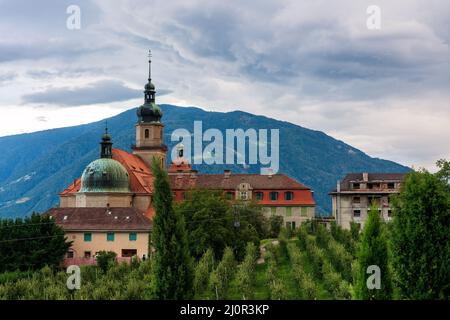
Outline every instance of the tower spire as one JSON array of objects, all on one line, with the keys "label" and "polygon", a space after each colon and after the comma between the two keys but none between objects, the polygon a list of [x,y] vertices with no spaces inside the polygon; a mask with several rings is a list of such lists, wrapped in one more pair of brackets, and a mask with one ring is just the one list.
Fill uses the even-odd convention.
[{"label": "tower spire", "polygon": [[148,81],[144,88],[144,104],[138,108],[137,113],[138,118],[138,122],[144,122],[148,123],[153,122],[160,122],[162,115],[161,109],[159,107],[156,103],[155,99],[156,93],[155,86],[151,80],[151,71],[152,53],[149,49],[148,56],[149,67],[148,72]]},{"label": "tower spire", "polygon": [[148,81],[151,82],[151,60],[152,56],[151,49],[149,49],[148,58],[149,58],[148,63],[149,61],[149,72]]}]

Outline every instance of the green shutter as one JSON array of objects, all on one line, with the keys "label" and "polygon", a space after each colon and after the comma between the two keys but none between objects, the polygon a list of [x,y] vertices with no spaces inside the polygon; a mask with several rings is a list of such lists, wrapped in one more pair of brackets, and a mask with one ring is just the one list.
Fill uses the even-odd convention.
[{"label": "green shutter", "polygon": [[90,242],[92,239],[92,234],[90,233],[84,233],[84,241],[86,242]]},{"label": "green shutter", "polygon": [[307,215],[307,207],[301,207],[301,216],[302,216],[306,217]]},{"label": "green shutter", "polygon": [[107,235],[107,241],[114,241],[115,236],[114,233],[115,232],[108,232]]},{"label": "green shutter", "polygon": [[129,234],[129,241],[135,241],[137,240],[137,236],[136,232],[132,232],[130,233]]},{"label": "green shutter", "polygon": [[286,207],[286,216],[292,216],[292,208],[290,207]]}]

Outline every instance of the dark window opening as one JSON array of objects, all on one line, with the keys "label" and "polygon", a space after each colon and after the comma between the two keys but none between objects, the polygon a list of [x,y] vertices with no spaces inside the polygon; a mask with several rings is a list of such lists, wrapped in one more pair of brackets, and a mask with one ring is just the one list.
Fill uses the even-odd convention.
[{"label": "dark window opening", "polygon": [[296,224],[295,221],[291,221],[293,222],[286,222],[286,228],[289,229],[293,230],[296,228]]},{"label": "dark window opening", "polygon": [[226,192],[226,199],[231,200],[234,198],[234,192]]},{"label": "dark window opening", "polygon": [[353,212],[353,216],[356,217],[360,217],[361,215],[361,211],[359,210],[354,210]]},{"label": "dark window opening", "polygon": [[285,200],[289,201],[292,200],[293,200],[293,192],[287,191],[289,192],[285,192],[284,197],[285,195]]},{"label": "dark window opening", "polygon": [[122,251],[122,257],[132,257],[136,255],[137,255],[137,250],[135,249],[124,249],[120,250]]},{"label": "dark window opening", "polygon": [[263,192],[256,192],[256,200],[263,200]]},{"label": "dark window opening", "polygon": [[278,200],[278,192],[270,192],[270,199],[271,201],[275,201]]},{"label": "dark window opening", "polygon": [[149,129],[145,129],[145,138],[148,139],[149,137]]}]

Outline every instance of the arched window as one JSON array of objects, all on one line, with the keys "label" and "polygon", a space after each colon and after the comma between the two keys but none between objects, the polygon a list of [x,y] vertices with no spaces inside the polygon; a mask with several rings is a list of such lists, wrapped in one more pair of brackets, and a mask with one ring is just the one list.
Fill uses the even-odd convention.
[{"label": "arched window", "polygon": [[149,129],[145,129],[145,139],[148,139],[149,137]]}]

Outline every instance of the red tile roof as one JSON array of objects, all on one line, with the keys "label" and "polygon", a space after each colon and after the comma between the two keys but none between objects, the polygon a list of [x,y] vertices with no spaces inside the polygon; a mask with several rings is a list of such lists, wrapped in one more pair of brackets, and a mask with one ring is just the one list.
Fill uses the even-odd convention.
[{"label": "red tile roof", "polygon": [[169,176],[172,188],[176,190],[190,189],[194,187],[210,189],[235,190],[238,184],[244,182],[249,183],[253,189],[268,190],[310,190],[310,188],[283,174],[276,174],[271,176],[254,174],[232,174],[228,175],[222,174],[182,174],[178,175],[174,174]]},{"label": "red tile roof", "polygon": [[145,216],[144,213],[134,208],[111,208],[84,207],[80,208],[51,208],[44,214],[52,216],[56,224],[61,226],[64,230],[77,231],[79,230],[84,231],[88,230],[97,231],[150,231],[152,225],[150,219]]},{"label": "red tile roof", "polygon": [[73,183],[62,192],[61,191],[60,195],[67,195],[78,192],[80,190],[81,186],[81,178],[79,178],[75,180],[74,183]]},{"label": "red tile roof", "polygon": [[125,151],[118,149],[113,149],[113,159],[118,161],[125,167],[129,174],[130,178],[130,188],[133,193],[153,193],[154,187],[154,178],[152,173],[150,169],[147,165],[142,159],[135,155],[129,153]]},{"label": "red tile roof", "polygon": [[[190,170],[190,165],[186,163],[182,163],[184,173],[176,174],[176,162],[169,176],[169,180],[173,191],[182,190],[188,190],[194,188],[199,188],[221,190],[235,190],[238,185],[243,182],[249,183],[254,190],[261,190],[274,191],[287,190],[294,191],[294,200],[285,202],[281,198],[275,202],[267,200],[264,200],[259,203],[266,205],[275,205],[279,204],[288,205],[316,205],[310,188],[283,174],[268,175],[250,174],[210,174],[186,173],[188,165]],[[154,178],[150,169],[140,157],[119,149],[113,149],[113,159],[117,160],[125,167],[129,174],[130,180],[130,188],[133,193],[142,193],[151,194],[154,190]],[[69,195],[79,191],[81,183],[78,179],[60,194],[63,196]],[[153,208],[149,208],[144,214],[151,219],[155,214]]]}]

